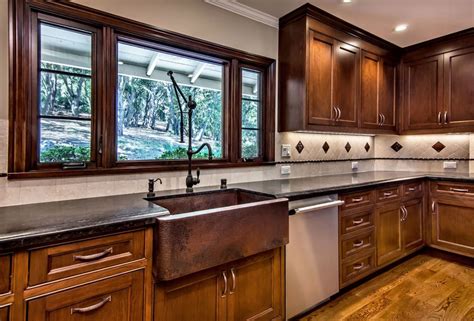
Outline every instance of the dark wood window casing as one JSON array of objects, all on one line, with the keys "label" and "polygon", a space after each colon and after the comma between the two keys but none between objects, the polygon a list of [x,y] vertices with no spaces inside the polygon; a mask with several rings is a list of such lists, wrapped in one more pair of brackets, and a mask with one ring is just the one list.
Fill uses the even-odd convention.
[{"label": "dark wood window casing", "polygon": [[[117,139],[116,132],[117,48],[119,41],[196,58],[223,64],[223,135],[222,139],[223,157],[215,160],[193,160],[194,164],[202,168],[218,168],[266,165],[274,164],[275,116],[275,60],[165,30],[66,1],[62,2],[31,0],[10,0],[9,5],[9,153],[8,174],[9,178],[55,177],[89,175],[184,170],[187,166],[185,160],[135,161],[118,161],[116,153]],[[90,160],[83,169],[66,169],[62,163],[39,163],[38,149],[39,131],[38,127],[40,59],[39,54],[39,22],[68,29],[89,32],[92,36],[91,79],[91,145]],[[261,118],[259,158],[241,159],[241,112],[242,100],[241,89],[242,69],[261,72]]]}]

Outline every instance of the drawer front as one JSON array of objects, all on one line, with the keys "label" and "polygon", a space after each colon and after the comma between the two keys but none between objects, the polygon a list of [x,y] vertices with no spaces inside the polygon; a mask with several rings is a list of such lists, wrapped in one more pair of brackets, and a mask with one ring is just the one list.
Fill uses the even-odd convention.
[{"label": "drawer front", "polygon": [[101,238],[35,250],[30,253],[30,275],[29,284],[34,285],[73,276],[103,268],[112,266],[143,258],[144,256],[144,231],[138,231],[105,237]]},{"label": "drawer front", "polygon": [[344,286],[354,282],[365,276],[369,274],[374,270],[375,266],[375,252],[373,251],[366,255],[360,257],[356,259],[345,262],[341,265],[341,286]]},{"label": "drawer front", "polygon": [[9,307],[2,307],[4,308],[0,308],[0,321],[9,321]]},{"label": "drawer front", "polygon": [[375,233],[374,228],[368,231],[341,241],[341,254],[343,259],[359,254],[369,249],[373,249],[375,245]]},{"label": "drawer front", "polygon": [[421,182],[416,182],[412,183],[404,184],[402,187],[402,194],[404,198],[418,197],[423,194],[423,183]]},{"label": "drawer front", "polygon": [[10,254],[5,256],[0,256],[0,295],[3,294],[10,292],[11,276],[11,270],[12,272],[11,263],[11,258]]},{"label": "drawer front", "polygon": [[366,228],[374,225],[374,216],[373,209],[370,209],[348,215],[341,215],[341,222],[340,226],[341,230],[341,235],[347,234],[353,232],[359,231]]},{"label": "drawer front", "polygon": [[439,182],[437,183],[432,183],[432,192],[443,194],[459,195],[468,196],[474,196],[474,185],[468,184],[459,183],[443,182]]},{"label": "drawer front", "polygon": [[374,204],[374,195],[373,191],[367,191],[363,192],[360,192],[344,195],[340,198],[345,202],[341,209],[349,209],[361,207],[369,205]]},{"label": "drawer front", "polygon": [[143,271],[137,271],[76,288],[49,295],[41,298],[30,301],[27,306],[28,320],[50,320],[73,321],[85,320],[92,321],[102,321],[106,320],[121,321],[143,321],[144,302],[143,291],[144,286],[143,281]]},{"label": "drawer front", "polygon": [[376,194],[377,192],[377,202],[382,202],[394,200],[399,199],[401,195],[400,188],[399,186],[390,186],[392,187],[388,187],[377,189]]}]

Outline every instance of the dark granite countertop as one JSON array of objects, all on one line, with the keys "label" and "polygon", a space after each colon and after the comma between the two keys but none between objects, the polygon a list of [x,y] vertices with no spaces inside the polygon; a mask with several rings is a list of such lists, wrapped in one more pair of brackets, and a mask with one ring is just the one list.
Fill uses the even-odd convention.
[{"label": "dark granite countertop", "polygon": [[5,252],[49,244],[85,238],[134,229],[154,224],[157,217],[170,214],[167,210],[143,199],[144,193],[74,200],[5,207],[0,207],[0,252]]},{"label": "dark granite countertop", "polygon": [[[170,214],[167,210],[144,199],[145,193],[133,194],[45,203],[5,207],[0,207],[0,252],[6,252],[85,238],[134,229],[155,224],[158,218]],[[474,182],[474,174],[463,173],[404,172],[376,171],[350,174],[331,175],[302,178],[273,180],[229,185],[229,188],[239,188],[274,197],[283,197],[293,200],[333,193],[338,193],[392,183],[420,179],[452,180],[459,181]],[[170,190],[157,192],[157,197],[171,197],[178,194],[184,194],[185,190]],[[220,187],[212,187],[197,188],[195,192],[210,192]]]},{"label": "dark granite countertop", "polygon": [[256,182],[236,184],[230,185],[230,187],[244,189],[271,195],[275,197],[284,197],[293,200],[324,195],[331,193],[341,193],[363,188],[375,187],[380,185],[419,179],[432,179],[443,180],[470,181],[474,182],[474,174],[464,173],[446,173],[424,172],[406,172],[384,171],[372,171],[366,172],[331,175],[326,175],[302,178],[272,180]]}]

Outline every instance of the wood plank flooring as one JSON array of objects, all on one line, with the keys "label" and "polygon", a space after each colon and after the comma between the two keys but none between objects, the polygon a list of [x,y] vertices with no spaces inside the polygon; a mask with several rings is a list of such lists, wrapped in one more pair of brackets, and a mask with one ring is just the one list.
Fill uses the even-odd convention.
[{"label": "wood plank flooring", "polygon": [[342,320],[346,321],[387,320],[413,321],[432,320],[474,321],[474,259],[461,257],[434,250],[426,250],[414,257],[360,285],[339,296],[300,320],[305,321],[335,321]]}]

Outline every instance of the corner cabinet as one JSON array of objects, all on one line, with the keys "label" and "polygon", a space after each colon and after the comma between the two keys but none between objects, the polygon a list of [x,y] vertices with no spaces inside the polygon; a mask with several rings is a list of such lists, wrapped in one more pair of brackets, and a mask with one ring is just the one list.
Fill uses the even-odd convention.
[{"label": "corner cabinet", "polygon": [[155,288],[155,321],[196,320],[204,321],[227,320],[237,321],[252,320],[284,320],[284,314],[284,273],[283,249],[276,249],[244,259],[178,279],[157,284]]},{"label": "corner cabinet", "polygon": [[396,65],[393,61],[397,61],[387,48],[381,48],[322,23],[312,16],[310,8],[308,12],[300,12],[298,16],[288,20],[284,18],[280,21],[279,62],[280,79],[279,84],[279,131],[295,131],[304,130],[369,133],[374,132],[393,132],[395,128],[396,111],[395,107]]},{"label": "corner cabinet", "polygon": [[404,85],[403,92],[402,125],[403,123],[402,133],[423,133],[446,132],[473,131],[474,127],[474,79],[474,36],[471,36],[461,44],[464,48],[453,50],[454,45],[445,44],[445,46],[437,51],[447,50],[438,54],[433,54],[434,50],[423,51],[420,55],[415,51],[407,56],[402,64]]}]

